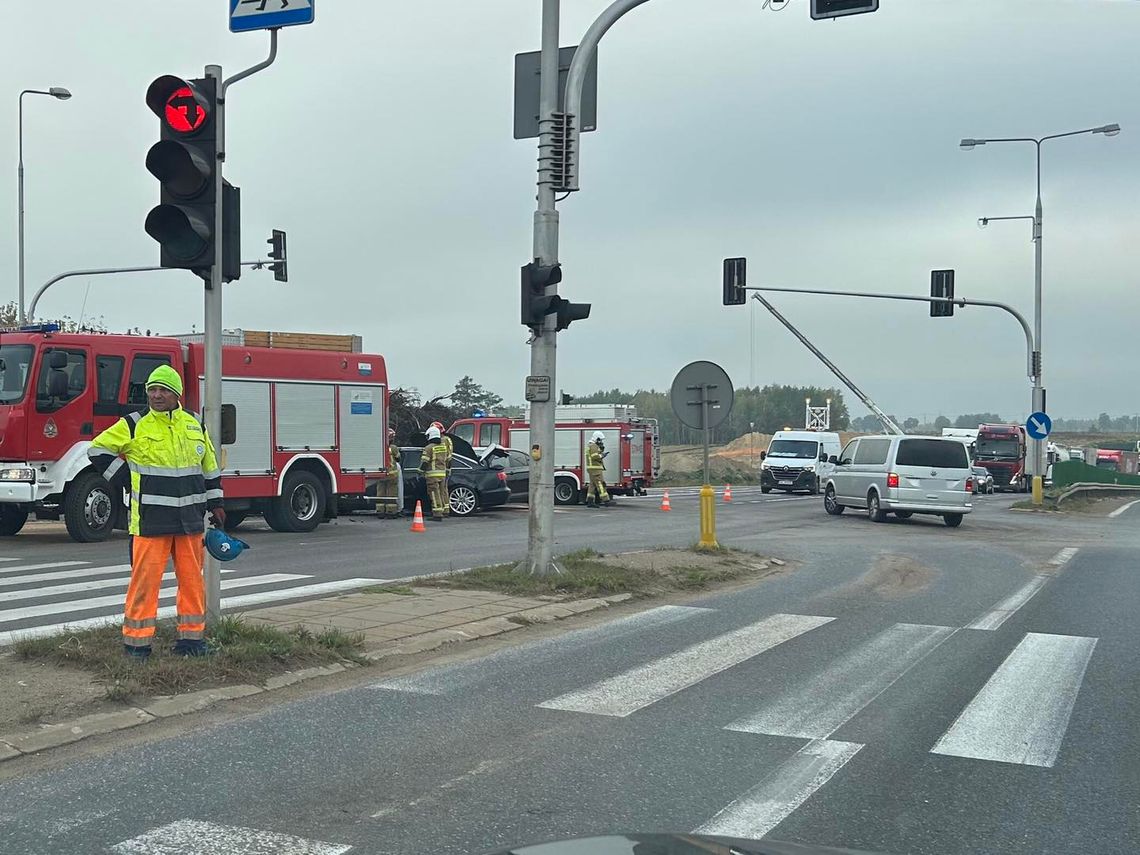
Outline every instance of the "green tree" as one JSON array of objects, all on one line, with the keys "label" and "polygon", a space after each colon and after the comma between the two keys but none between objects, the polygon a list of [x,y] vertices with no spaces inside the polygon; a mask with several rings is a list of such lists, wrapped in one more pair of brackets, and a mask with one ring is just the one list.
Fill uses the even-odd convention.
[{"label": "green tree", "polygon": [[952,427],[952,423],[950,419],[943,415],[939,415],[934,422],[934,428],[940,432],[944,428]]},{"label": "green tree", "polygon": [[963,414],[958,416],[953,425],[956,428],[974,429],[983,424],[1003,423],[1003,419],[997,413],[976,413],[974,414]]},{"label": "green tree", "polygon": [[503,399],[498,395],[486,389],[474,381],[472,377],[466,375],[457,382],[453,391],[449,396],[452,408],[462,417],[470,417],[476,409],[491,413],[501,404]]},{"label": "green tree", "polygon": [[914,417],[909,417],[902,424],[903,429],[908,432],[915,432],[919,427],[919,420]]},{"label": "green tree", "polygon": [[1113,428],[1113,421],[1110,415],[1103,411],[1098,417],[1097,422],[1097,426],[1100,432],[1110,432]]}]

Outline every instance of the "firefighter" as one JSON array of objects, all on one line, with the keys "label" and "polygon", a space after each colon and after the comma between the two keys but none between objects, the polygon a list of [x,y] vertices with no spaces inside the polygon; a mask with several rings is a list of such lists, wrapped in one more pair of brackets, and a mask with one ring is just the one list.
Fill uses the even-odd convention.
[{"label": "firefighter", "polygon": [[433,425],[426,430],[427,442],[422,453],[421,464],[428,490],[431,503],[432,520],[442,520],[446,516],[449,505],[449,498],[445,489],[447,452],[446,447],[442,442],[440,430]]},{"label": "firefighter", "polygon": [[[441,444],[446,448],[445,475],[443,487],[443,495],[449,498],[450,480],[454,450],[452,438],[444,432],[444,428],[441,422],[437,421],[432,423],[432,427],[439,431],[441,438]],[[445,504],[444,515],[448,517],[450,510],[449,502]]]},{"label": "firefighter", "polygon": [[168,560],[173,559],[177,585],[176,607],[178,639],[173,652],[190,657],[205,654],[205,593],[203,575],[203,549],[204,515],[209,512],[216,527],[225,527],[221,475],[212,444],[197,416],[181,408],[182,379],[169,365],[160,365],[150,375],[145,385],[149,407],[144,413],[131,413],[94,438],[87,454],[93,465],[111,482],[125,461],[130,471],[131,494],[129,527],[131,571],[122,630],[125,652],[133,658],[145,660],[151,652],[162,580]]},{"label": "firefighter", "polygon": [[[399,447],[396,442],[396,431],[390,427],[387,432],[388,442],[388,474],[390,479],[395,479],[396,505],[391,510],[391,516],[398,517],[402,514],[404,506],[404,489]],[[385,508],[386,514],[391,505],[386,505]]]},{"label": "firefighter", "polygon": [[605,505],[609,506],[613,503],[606,489],[604,477],[604,459],[608,454],[604,448],[604,435],[599,431],[595,431],[592,436],[592,441],[587,447],[587,472],[589,480],[586,505],[590,507]]}]

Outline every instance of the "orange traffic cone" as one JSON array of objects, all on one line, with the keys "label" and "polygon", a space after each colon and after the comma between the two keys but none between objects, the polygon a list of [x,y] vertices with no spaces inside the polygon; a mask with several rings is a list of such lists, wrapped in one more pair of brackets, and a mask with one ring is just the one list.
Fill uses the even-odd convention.
[{"label": "orange traffic cone", "polygon": [[723,502],[731,502],[732,498],[731,485],[727,483],[723,495]]},{"label": "orange traffic cone", "polygon": [[661,505],[661,510],[665,512],[671,511],[671,506],[667,489],[664,493],[663,499]]},{"label": "orange traffic cone", "polygon": [[412,525],[410,531],[413,532],[419,532],[421,533],[426,531],[422,509],[422,505],[420,500],[417,500],[414,512]]}]

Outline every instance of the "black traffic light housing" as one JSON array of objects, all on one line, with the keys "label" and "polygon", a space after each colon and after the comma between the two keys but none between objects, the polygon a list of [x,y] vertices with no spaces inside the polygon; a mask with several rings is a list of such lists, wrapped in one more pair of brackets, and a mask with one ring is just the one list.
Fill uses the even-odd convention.
[{"label": "black traffic light housing", "polygon": [[288,282],[286,243],[286,231],[273,229],[271,238],[266,242],[272,246],[268,256],[276,261],[270,267],[274,274],[275,281],[282,282]]},{"label": "black traffic light housing", "polygon": [[147,152],[146,167],[160,182],[160,203],[148,213],[145,224],[146,232],[160,244],[160,265],[165,268],[190,269],[208,279],[214,261],[216,212],[219,201],[222,205],[224,238],[223,279],[230,280],[240,277],[240,204],[238,188],[224,183],[222,201],[216,198],[216,173],[218,159],[216,79],[210,78],[186,80],[172,75],[164,75],[154,80],[147,89],[146,104],[160,120],[160,139]]},{"label": "black traffic light housing", "polygon": [[562,281],[561,265],[542,265],[535,261],[521,267],[521,322],[537,333],[543,328],[546,316],[552,314],[556,315],[556,331],[565,330],[573,321],[589,318],[592,304],[574,303],[556,295],[546,295],[546,289]]},{"label": "black traffic light housing", "polygon": [[746,303],[747,297],[745,288],[746,284],[746,258],[725,258],[723,264],[723,302],[724,306],[735,305],[742,305]]},{"label": "black traffic light housing", "polygon": [[954,297],[954,270],[931,270],[931,277],[930,296],[939,300],[930,304],[930,317],[953,317],[955,305],[952,301]]},{"label": "black traffic light housing", "polygon": [[817,20],[877,11],[879,6],[879,0],[811,0],[811,17]]}]

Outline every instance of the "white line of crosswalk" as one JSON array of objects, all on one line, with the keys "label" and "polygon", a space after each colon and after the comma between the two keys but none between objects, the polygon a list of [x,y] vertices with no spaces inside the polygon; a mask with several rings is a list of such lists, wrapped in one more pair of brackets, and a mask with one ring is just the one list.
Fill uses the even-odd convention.
[{"label": "white line of crosswalk", "polygon": [[73,570],[57,571],[18,576],[11,578],[0,578],[0,587],[9,587],[46,581],[50,582],[59,580],[101,576],[115,574],[130,573],[130,564],[121,564],[96,567],[90,567]]},{"label": "white line of crosswalk", "polygon": [[0,574],[11,574],[22,573],[35,570],[41,570],[64,567],[70,567],[88,564],[89,562],[74,560],[76,561],[64,561],[15,566],[10,566],[0,569]]}]

